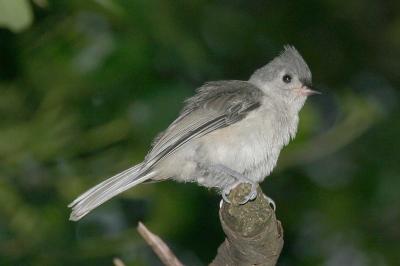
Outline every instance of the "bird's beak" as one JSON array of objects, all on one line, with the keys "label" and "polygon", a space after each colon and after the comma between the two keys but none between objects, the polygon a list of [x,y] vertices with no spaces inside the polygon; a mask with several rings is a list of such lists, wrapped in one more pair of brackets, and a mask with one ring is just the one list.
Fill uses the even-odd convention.
[{"label": "bird's beak", "polygon": [[321,92],[314,90],[308,86],[304,86],[304,85],[299,89],[299,93],[304,96],[308,96],[316,94],[321,94]]}]

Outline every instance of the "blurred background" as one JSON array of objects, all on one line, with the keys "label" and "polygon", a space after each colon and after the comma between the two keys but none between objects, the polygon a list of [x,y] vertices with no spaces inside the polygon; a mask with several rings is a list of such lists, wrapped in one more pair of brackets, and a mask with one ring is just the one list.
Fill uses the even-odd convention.
[{"label": "blurred background", "polygon": [[398,265],[400,258],[400,138],[399,101],[400,67],[400,1],[328,0],[324,1],[154,0],[69,0],[0,0],[0,265],[111,265],[114,257],[120,258],[128,265],[161,265],[135,230],[139,219],[166,241],[186,265],[205,265],[213,259],[224,237],[218,218],[219,195],[197,185],[166,182],[139,186],[105,204],[77,223],[70,222],[67,206],[76,196],[102,180],[142,160],[154,136],[176,117],[185,98],[206,81],[228,79],[248,79],[252,72],[277,55],[285,44],[293,44],[302,54],[312,69],[314,86],[324,94],[310,98],[302,111],[299,133],[295,141],[285,148],[274,172],[262,185],[264,190],[277,203],[277,215],[285,229],[285,244],[278,265]]}]

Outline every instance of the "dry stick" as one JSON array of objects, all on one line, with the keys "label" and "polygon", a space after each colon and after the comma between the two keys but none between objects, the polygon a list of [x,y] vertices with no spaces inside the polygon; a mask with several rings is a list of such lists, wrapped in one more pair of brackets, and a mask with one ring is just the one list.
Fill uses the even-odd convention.
[{"label": "dry stick", "polygon": [[114,258],[113,260],[114,266],[125,266],[124,262],[120,259],[118,258]]},{"label": "dry stick", "polygon": [[140,222],[139,223],[137,229],[139,233],[150,246],[162,262],[164,265],[169,266],[184,266],[183,265],[179,260],[172,252],[166,244],[156,235],[151,232]]}]

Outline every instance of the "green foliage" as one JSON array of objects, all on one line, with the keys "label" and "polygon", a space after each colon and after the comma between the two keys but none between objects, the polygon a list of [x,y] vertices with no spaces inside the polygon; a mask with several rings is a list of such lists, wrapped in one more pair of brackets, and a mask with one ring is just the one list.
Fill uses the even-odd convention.
[{"label": "green foliage", "polygon": [[276,170],[263,184],[264,191],[277,202],[277,214],[285,230],[285,244],[280,261],[281,265],[395,265],[400,261],[399,248],[400,192],[398,153],[400,149],[399,96],[400,21],[398,1],[371,1],[367,4],[361,1],[155,1],[55,1],[12,1],[0,0],[0,65],[0,221],[0,265],[110,265],[114,256],[120,257],[129,265],[159,265],[152,253],[135,231],[137,221],[142,220],[155,232],[166,240],[187,265],[202,265],[210,262],[223,238],[218,218],[219,195],[195,185],[164,182],[140,186],[112,200],[77,223],[69,222],[67,204],[79,194],[98,182],[142,160],[154,136],[168,125],[178,113],[184,99],[205,81],[225,79],[247,79],[252,72],[276,55],[286,42],[295,45],[310,65],[316,87],[324,93],[309,100],[302,112],[298,138],[283,151]]}]

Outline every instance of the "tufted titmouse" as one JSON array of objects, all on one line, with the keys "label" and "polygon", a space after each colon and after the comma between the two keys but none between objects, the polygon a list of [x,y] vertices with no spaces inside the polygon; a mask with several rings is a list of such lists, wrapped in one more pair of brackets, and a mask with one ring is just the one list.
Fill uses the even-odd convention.
[{"label": "tufted titmouse", "polygon": [[281,54],[261,68],[255,71],[248,81],[233,80],[209,82],[198,88],[195,95],[185,101],[185,105],[179,116],[166,130],[156,137],[144,161],[106,180],[82,194],[69,205],[72,209],[70,219],[76,222],[92,210],[118,194],[145,181],[172,179],[184,182],[196,182],[202,186],[216,188],[221,192],[224,199],[228,201],[227,196],[232,188],[241,183],[251,183],[251,191],[243,203],[256,197],[256,185],[269,175],[276,164],[280,151],[296,134],[299,119],[298,114],[308,96],[315,93],[311,88],[311,73],[308,66],[296,49],[291,46],[285,46]]}]

